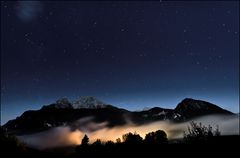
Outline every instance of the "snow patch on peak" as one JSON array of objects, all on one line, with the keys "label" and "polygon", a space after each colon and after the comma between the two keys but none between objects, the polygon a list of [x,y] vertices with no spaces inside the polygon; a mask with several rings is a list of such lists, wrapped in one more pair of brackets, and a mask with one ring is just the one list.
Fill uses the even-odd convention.
[{"label": "snow patch on peak", "polygon": [[168,113],[164,111],[164,110],[160,112],[157,114],[159,116],[164,115],[164,116]]},{"label": "snow patch on peak", "polygon": [[100,101],[94,97],[90,96],[85,96],[87,97],[80,97],[80,99],[72,102],[72,105],[74,109],[88,108],[89,109],[104,108],[108,105],[106,104],[101,101]]},{"label": "snow patch on peak", "polygon": [[174,119],[180,118],[182,116],[180,114],[176,113],[174,113],[173,116]]},{"label": "snow patch on peak", "polygon": [[72,105],[70,101],[66,98],[62,98],[58,100],[57,99],[55,106],[54,107],[59,109],[72,108]]}]

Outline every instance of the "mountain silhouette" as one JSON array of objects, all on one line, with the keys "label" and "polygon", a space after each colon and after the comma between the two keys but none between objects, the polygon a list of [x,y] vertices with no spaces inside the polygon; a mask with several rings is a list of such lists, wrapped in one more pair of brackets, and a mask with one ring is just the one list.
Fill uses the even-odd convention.
[{"label": "mountain silhouette", "polygon": [[230,114],[232,113],[228,111],[224,109],[223,109],[218,106],[208,102],[200,100],[195,100],[190,98],[186,98],[178,104],[174,111],[180,115],[182,117],[179,119],[188,119],[199,116],[214,114]]},{"label": "mountain silhouette", "polygon": [[[186,121],[192,119],[196,117],[213,114],[226,114],[230,115],[234,114],[211,103],[204,101],[187,98],[183,100],[177,105],[175,109],[166,109],[158,107],[150,108],[149,110],[137,111],[134,112],[119,108],[115,106],[100,101],[93,97],[82,97],[78,100],[74,101],[70,101],[66,98],[61,99],[52,104],[43,106],[40,110],[30,110],[25,112],[19,117],[13,120],[8,121],[3,127],[10,133],[19,135],[33,133],[49,129],[53,127],[62,126],[69,126],[72,128],[81,128],[89,122],[93,122],[98,123],[107,122],[107,126],[111,127],[116,126],[123,125],[130,121],[135,124],[141,124],[150,123],[154,121],[167,120],[178,122]],[[85,119],[84,124],[82,119]],[[94,128],[89,130],[95,130]]]}]

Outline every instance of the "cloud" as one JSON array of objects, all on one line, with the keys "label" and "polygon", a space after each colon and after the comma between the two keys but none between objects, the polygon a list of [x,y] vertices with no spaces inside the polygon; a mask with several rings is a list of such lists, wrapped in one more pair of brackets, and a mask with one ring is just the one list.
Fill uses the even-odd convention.
[{"label": "cloud", "polygon": [[83,133],[77,130],[73,132],[69,127],[58,127],[47,131],[38,133],[36,134],[21,136],[17,137],[21,140],[28,145],[34,148],[41,149],[45,149],[50,148],[59,147],[77,144],[80,144],[81,142],[82,135]]},{"label": "cloud", "polygon": [[18,1],[16,7],[16,14],[19,19],[24,22],[28,22],[33,20],[42,12],[43,6],[42,8],[42,3],[39,1]]},{"label": "cloud", "polygon": [[[130,123],[120,126],[109,128],[106,122],[101,123],[97,123],[93,122],[93,117],[86,117],[76,122],[80,123],[84,123],[84,127],[88,122],[89,124],[84,128],[74,128],[74,130],[68,126],[54,128],[47,131],[31,135],[19,136],[20,139],[30,146],[40,149],[59,147],[71,145],[76,145],[80,144],[83,137],[86,133],[90,139],[90,144],[100,138],[103,141],[107,141],[109,140],[116,141],[117,138],[122,138],[122,135],[131,132],[136,132],[144,138],[147,133],[161,129],[165,131],[169,139],[182,138],[183,136],[183,131],[187,131],[187,127],[190,125],[189,122],[179,123],[175,123],[168,121],[157,121],[149,124],[141,125],[137,125]],[[201,117],[194,120],[196,122],[200,122],[206,126],[210,125],[215,128],[218,125],[222,135],[234,135],[239,134],[239,116],[214,115],[209,116]]]}]

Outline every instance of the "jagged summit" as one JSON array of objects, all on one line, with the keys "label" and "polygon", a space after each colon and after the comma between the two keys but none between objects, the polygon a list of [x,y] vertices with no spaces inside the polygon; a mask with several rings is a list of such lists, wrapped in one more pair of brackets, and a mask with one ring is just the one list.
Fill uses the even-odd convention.
[{"label": "jagged summit", "polygon": [[59,99],[56,101],[55,108],[72,108],[72,103],[66,98],[62,98],[60,99]]},{"label": "jagged summit", "polygon": [[90,96],[84,96],[82,97],[81,97],[77,100],[71,101],[67,98],[62,98],[58,99],[55,103],[48,105],[43,106],[42,108],[45,109],[49,108],[62,109],[94,109],[105,108],[110,106],[110,105],[103,102],[94,97]]},{"label": "jagged summit", "polygon": [[105,103],[99,100],[94,97],[90,96],[83,96],[85,97],[81,97],[77,100],[72,102],[72,105],[74,109],[86,108],[90,109],[101,108],[105,108],[108,104]]}]

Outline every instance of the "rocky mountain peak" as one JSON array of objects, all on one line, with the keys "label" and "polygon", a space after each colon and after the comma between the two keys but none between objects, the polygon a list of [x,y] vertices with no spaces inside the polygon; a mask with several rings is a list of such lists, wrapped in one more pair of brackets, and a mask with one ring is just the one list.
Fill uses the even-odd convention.
[{"label": "rocky mountain peak", "polygon": [[212,114],[219,113],[228,114],[232,114],[232,113],[226,110],[221,108],[216,105],[205,101],[192,99],[190,98],[186,98],[180,102],[176,107],[174,110],[176,113],[180,114],[186,118],[188,118],[196,116]]},{"label": "rocky mountain peak", "polygon": [[72,105],[70,101],[66,98],[63,98],[59,99],[56,101],[55,108],[72,108]]},{"label": "rocky mountain peak", "polygon": [[101,101],[94,97],[90,96],[83,96],[85,97],[81,97],[77,100],[72,102],[72,105],[74,109],[86,108],[91,109],[100,108],[104,108],[108,105],[107,104]]}]

